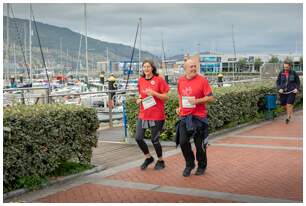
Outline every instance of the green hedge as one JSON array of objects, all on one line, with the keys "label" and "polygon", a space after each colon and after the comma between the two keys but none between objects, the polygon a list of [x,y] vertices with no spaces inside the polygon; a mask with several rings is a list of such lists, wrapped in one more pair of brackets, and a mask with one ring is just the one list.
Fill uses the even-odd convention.
[{"label": "green hedge", "polygon": [[[253,121],[257,117],[263,113],[265,104],[264,99],[265,94],[272,93],[276,93],[275,83],[273,82],[260,83],[262,84],[257,83],[239,84],[230,87],[216,88],[212,89],[216,100],[211,104],[207,105],[208,110],[209,132],[213,132],[219,129],[231,127],[248,122]],[[174,110],[178,107],[178,98],[176,92],[173,91],[169,93],[170,98],[165,107],[166,116],[167,115],[165,131],[161,135],[161,140],[172,140],[175,133],[175,122],[179,119]],[[135,97],[129,97],[127,100],[127,116],[129,133],[131,137],[135,137],[136,127],[136,122],[138,115],[138,107],[135,102]],[[300,92],[296,99],[296,104],[302,103],[302,92]],[[146,130],[146,138],[150,138],[150,132]]]},{"label": "green hedge", "polygon": [[97,138],[96,133],[99,123],[95,110],[74,105],[53,104],[39,105],[32,106],[20,105],[4,108],[4,116],[3,120],[4,130],[4,192],[17,188],[18,182],[25,177],[34,176],[44,176],[52,172],[63,162],[73,158],[78,159],[80,163],[90,163],[92,152],[92,147],[97,146]]}]

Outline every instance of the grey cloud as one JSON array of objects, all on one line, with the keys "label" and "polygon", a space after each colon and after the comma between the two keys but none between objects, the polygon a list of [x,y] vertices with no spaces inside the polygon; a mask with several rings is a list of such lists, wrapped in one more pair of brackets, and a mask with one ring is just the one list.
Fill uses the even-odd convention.
[{"label": "grey cloud", "polygon": [[[151,52],[157,55],[161,55],[161,33],[163,32],[165,45],[168,55],[173,55],[184,51],[195,52],[199,43],[202,51],[211,49],[215,47],[221,52],[232,52],[232,42],[231,25],[234,24],[234,29],[237,51],[262,53],[269,52],[293,52],[297,41],[298,43],[299,52],[302,52],[303,34],[303,4],[297,4],[184,4],[153,4],[87,4],[88,18],[88,35],[104,41],[115,42],[129,45],[133,44],[137,23],[139,17],[143,17],[143,49]],[[37,21],[68,28],[74,31],[79,32],[84,29],[83,4],[32,4]],[[15,12],[17,17],[24,18],[26,12],[25,8],[29,4],[13,4]],[[4,5],[4,14],[6,14],[6,8]]]}]

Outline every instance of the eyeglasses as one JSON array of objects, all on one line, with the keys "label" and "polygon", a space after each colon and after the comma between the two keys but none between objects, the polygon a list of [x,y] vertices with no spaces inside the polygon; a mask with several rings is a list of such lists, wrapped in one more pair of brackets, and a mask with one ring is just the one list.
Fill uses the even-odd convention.
[{"label": "eyeglasses", "polygon": [[194,65],[190,65],[190,68],[196,68],[198,66]]}]

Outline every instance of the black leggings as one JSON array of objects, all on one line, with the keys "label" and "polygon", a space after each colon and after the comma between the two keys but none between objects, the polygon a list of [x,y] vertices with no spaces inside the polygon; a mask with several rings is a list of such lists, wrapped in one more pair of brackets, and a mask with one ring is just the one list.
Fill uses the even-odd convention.
[{"label": "black leggings", "polygon": [[[163,128],[164,122],[164,120],[160,120],[156,121],[153,122],[155,122],[155,126],[151,127],[151,134],[152,134],[151,138],[151,142],[152,142],[156,152],[158,158],[162,157],[162,148],[160,143],[159,140],[160,133]],[[138,119],[136,127],[136,141],[142,151],[145,155],[149,154],[149,150],[147,145],[145,141],[144,142],[145,129],[142,128],[142,120]]]}]

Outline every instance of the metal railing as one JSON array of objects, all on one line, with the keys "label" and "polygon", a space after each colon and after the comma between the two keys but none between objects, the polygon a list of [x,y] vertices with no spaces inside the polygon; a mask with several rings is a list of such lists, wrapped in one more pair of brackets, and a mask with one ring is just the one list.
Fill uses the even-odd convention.
[{"label": "metal railing", "polygon": [[[20,91],[20,94],[14,97],[14,99],[20,100],[21,103],[24,104],[34,98],[33,104],[38,104],[40,99],[42,104],[50,104],[61,101],[64,102],[62,97],[73,97],[74,99],[79,98],[81,99],[81,96],[90,95],[106,94],[108,98],[108,102],[109,104],[111,99],[114,103],[115,98],[118,99],[118,97],[123,96],[124,101],[127,96],[137,95],[138,89],[118,90],[107,90],[103,91],[85,92],[70,92],[59,94],[49,94],[48,88],[44,87],[33,87],[31,88],[17,88],[3,89],[4,92],[13,92]],[[261,80],[257,78],[252,80],[248,79],[249,80],[229,81],[225,81],[221,83],[221,84],[229,84],[233,85],[239,83],[247,83],[261,81]],[[112,106],[108,105],[109,127],[113,127],[113,110]],[[219,82],[211,82],[212,87],[214,85],[220,86]],[[176,86],[172,86],[170,90],[174,91],[178,88]],[[43,92],[36,94],[33,93],[39,90]],[[117,101],[113,106],[119,106]],[[103,107],[107,110],[105,103]],[[94,104],[89,106],[94,107]],[[123,108],[123,112],[126,110]],[[122,105],[124,107],[126,106]]]},{"label": "metal railing", "polygon": [[[37,104],[41,98],[43,101],[40,103],[47,104],[51,104],[56,102],[55,99],[57,99],[65,97],[72,97],[76,98],[87,95],[104,94],[108,95],[108,102],[109,104],[111,99],[114,103],[114,99],[119,97],[120,96],[124,96],[124,100],[127,96],[136,95],[138,90],[137,89],[117,90],[96,91],[94,92],[75,92],[59,94],[49,94],[49,92],[48,88],[42,87],[36,87],[31,88],[17,88],[3,89],[4,92],[9,92],[9,93],[18,91],[22,92],[16,96],[14,96],[14,100],[21,100],[16,102],[20,102],[23,104],[30,101],[28,100],[35,97],[34,104]],[[108,105],[109,127],[113,127],[113,107],[109,105]],[[34,94],[33,91],[38,91],[36,90],[44,91],[40,94]],[[30,95],[26,96],[26,92],[30,93]],[[113,106],[117,106],[115,103]],[[93,104],[89,106],[93,107]]]}]

